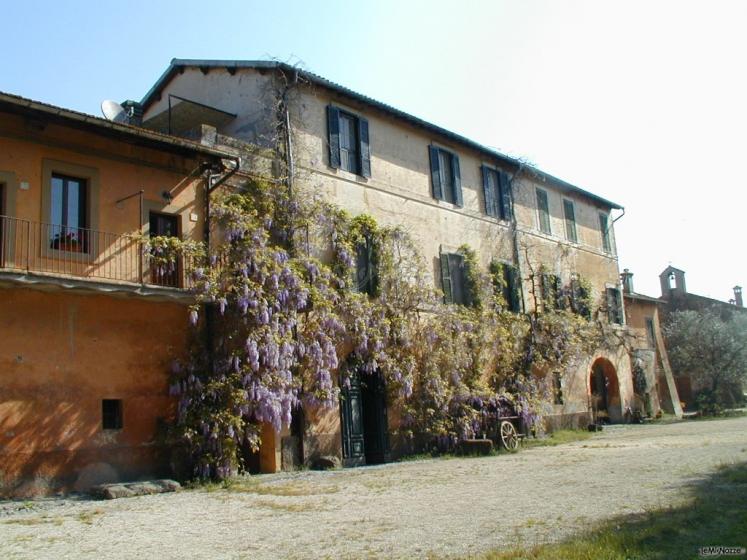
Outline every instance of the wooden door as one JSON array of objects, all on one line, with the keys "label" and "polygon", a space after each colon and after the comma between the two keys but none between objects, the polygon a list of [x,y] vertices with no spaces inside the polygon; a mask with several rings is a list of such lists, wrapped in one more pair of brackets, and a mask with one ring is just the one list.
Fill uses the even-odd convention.
[{"label": "wooden door", "polygon": [[[181,263],[178,258],[174,263],[161,264],[151,258],[151,282],[157,285],[171,287],[180,287],[181,269]],[[149,216],[150,237],[178,237],[178,217],[173,215],[151,212]]]},{"label": "wooden door", "polygon": [[371,375],[364,375],[361,381],[363,413],[365,458],[367,464],[383,463],[389,461],[388,421],[386,401],[386,393],[384,381],[382,375],[378,372]]}]

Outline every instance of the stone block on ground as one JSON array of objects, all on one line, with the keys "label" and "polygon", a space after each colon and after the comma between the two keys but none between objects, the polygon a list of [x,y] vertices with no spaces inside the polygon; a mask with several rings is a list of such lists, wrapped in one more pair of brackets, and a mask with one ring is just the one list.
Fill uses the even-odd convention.
[{"label": "stone block on ground", "polygon": [[181,485],[175,481],[167,479],[160,480],[109,484],[103,484],[95,486],[90,489],[92,495],[105,499],[113,499],[146,495],[170,492],[174,492],[180,489]]},{"label": "stone block on ground", "polygon": [[338,456],[322,456],[315,459],[312,463],[312,468],[316,470],[327,470],[339,468],[341,467],[341,462]]}]

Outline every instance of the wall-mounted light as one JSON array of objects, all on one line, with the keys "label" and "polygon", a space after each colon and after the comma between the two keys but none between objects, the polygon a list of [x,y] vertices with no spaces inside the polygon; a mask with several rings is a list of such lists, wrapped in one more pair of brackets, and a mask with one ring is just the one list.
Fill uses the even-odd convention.
[{"label": "wall-mounted light", "polygon": [[174,197],[173,196],[171,192],[167,190],[163,190],[161,194],[162,199],[167,203],[171,203]]}]

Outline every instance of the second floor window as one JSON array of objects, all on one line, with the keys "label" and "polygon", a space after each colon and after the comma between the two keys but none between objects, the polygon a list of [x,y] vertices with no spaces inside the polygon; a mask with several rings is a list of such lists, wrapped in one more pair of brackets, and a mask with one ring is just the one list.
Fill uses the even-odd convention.
[{"label": "second floor window", "polygon": [[482,166],[483,188],[485,200],[486,215],[496,217],[502,220],[509,220],[511,217],[511,202],[510,185],[507,174],[502,171],[490,168],[486,166]]},{"label": "second floor window", "polygon": [[459,161],[458,156],[444,149],[431,145],[429,147],[432,187],[432,193],[434,198],[452,203],[458,206],[463,206]]},{"label": "second floor window", "polygon": [[609,228],[608,219],[608,215],[600,213],[599,216],[600,229],[602,242],[602,247],[603,251],[607,253],[611,253],[611,245]]},{"label": "second floor window", "polygon": [[536,189],[536,194],[538,214],[539,229],[544,233],[551,234],[550,213],[549,215],[548,193],[540,188]]},{"label": "second floor window", "polygon": [[331,167],[343,170],[366,177],[371,177],[369,130],[368,122],[365,118],[343,111],[336,107],[329,105],[327,109],[328,126],[329,162]]},{"label": "second floor window", "polygon": [[85,229],[88,225],[88,197],[86,180],[65,175],[53,174],[51,179],[50,214],[50,236],[51,248],[75,252],[87,252],[87,233]]},{"label": "second floor window", "polygon": [[566,231],[566,236],[567,240],[577,244],[577,235],[574,203],[570,200],[564,199],[563,202]]}]

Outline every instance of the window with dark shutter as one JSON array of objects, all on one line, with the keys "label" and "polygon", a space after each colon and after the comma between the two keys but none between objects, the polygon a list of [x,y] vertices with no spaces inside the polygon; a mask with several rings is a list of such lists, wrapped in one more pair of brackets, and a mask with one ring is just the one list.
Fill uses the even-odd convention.
[{"label": "window with dark shutter", "polygon": [[538,188],[536,191],[539,227],[542,232],[547,234],[551,234],[551,230],[549,210],[548,197],[547,192]]},{"label": "window with dark shutter", "polygon": [[518,270],[515,266],[503,264],[503,275],[504,279],[503,286],[503,296],[510,311],[517,313],[521,311],[520,280]]},{"label": "window with dark shutter", "polygon": [[504,220],[509,220],[511,215],[510,189],[507,174],[502,171],[493,169],[483,165],[481,166],[483,182],[483,190],[485,202],[485,210],[487,215]]},{"label": "window with dark shutter", "polygon": [[431,170],[432,192],[434,198],[452,203],[458,206],[463,206],[463,199],[461,186],[460,169],[458,157],[454,154],[446,150],[441,149],[434,146],[429,146],[429,150]]},{"label": "window with dark shutter", "polygon": [[543,305],[543,310],[547,311],[558,308],[558,305],[560,297],[560,280],[557,275],[545,273],[541,275],[541,293]]},{"label": "window with dark shutter", "polygon": [[606,292],[607,296],[607,303],[608,319],[611,324],[616,324],[623,325],[623,316],[622,303],[619,289],[615,288],[607,288]]},{"label": "window with dark shutter", "polygon": [[466,265],[462,255],[450,253],[442,253],[440,257],[440,261],[442,281],[442,289],[444,293],[444,302],[465,305],[470,305],[470,295],[467,288]]},{"label": "window with dark shutter", "polygon": [[646,327],[647,341],[650,349],[655,349],[656,345],[656,340],[654,326],[654,321],[652,317],[646,317],[645,321]]},{"label": "window with dark shutter", "polygon": [[566,233],[566,239],[574,243],[578,243],[577,235],[575,213],[574,203],[570,200],[564,199],[563,202]]},{"label": "window with dark shutter", "polygon": [[562,376],[560,372],[554,372],[553,374],[554,404],[559,405],[564,404],[564,400],[562,388]]},{"label": "window with dark shutter", "polygon": [[608,222],[608,218],[606,214],[601,214],[600,212],[599,216],[600,230],[602,242],[602,248],[604,252],[611,253],[611,246],[609,230]]},{"label": "window with dark shutter", "polygon": [[499,195],[500,217],[503,220],[512,220],[512,214],[511,191],[511,185],[507,173],[500,171],[498,172],[499,186]]},{"label": "window with dark shutter", "polygon": [[350,115],[344,113],[340,113],[340,125],[339,129],[340,147],[340,168],[353,173],[358,173],[358,129],[356,119]]},{"label": "window with dark shutter", "polygon": [[329,159],[330,168],[340,168],[340,113],[338,109],[332,106],[327,106],[328,133]]},{"label": "window with dark shutter", "polygon": [[329,158],[330,167],[337,168],[366,177],[371,177],[370,145],[368,120],[343,111],[333,106],[327,106]]},{"label": "window with dark shutter", "polygon": [[378,286],[377,265],[374,244],[367,239],[357,245],[356,250],[356,283],[355,287],[357,291],[368,294],[370,296],[375,296]]},{"label": "window with dark shutter", "polygon": [[500,218],[499,195],[499,184],[498,173],[497,171],[486,166],[482,166],[483,187],[486,215],[493,217]]},{"label": "window with dark shutter", "polygon": [[586,289],[576,277],[571,280],[571,309],[577,314],[588,319],[591,317],[591,312],[586,303],[589,295]]}]

